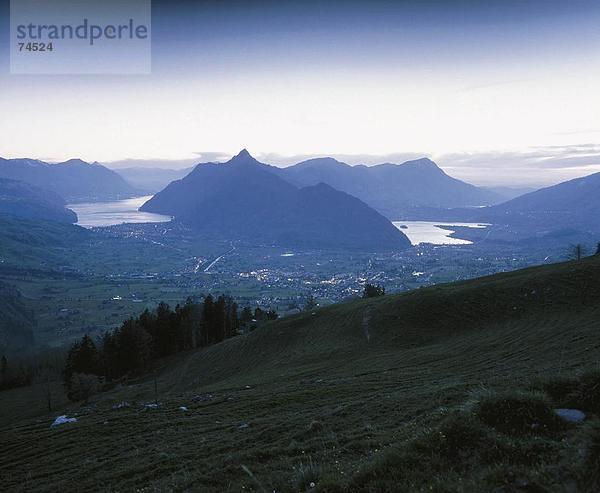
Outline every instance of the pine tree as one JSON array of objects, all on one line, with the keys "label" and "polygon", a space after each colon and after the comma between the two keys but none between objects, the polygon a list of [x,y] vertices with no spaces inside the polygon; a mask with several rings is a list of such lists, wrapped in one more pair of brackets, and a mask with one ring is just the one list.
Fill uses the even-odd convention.
[{"label": "pine tree", "polygon": [[304,305],[304,310],[307,311],[311,311],[317,308],[318,304],[316,300],[312,294],[309,294]]},{"label": "pine tree", "polygon": [[8,372],[8,363],[7,359],[5,355],[4,354],[0,360],[0,379],[1,381],[5,380],[6,377]]},{"label": "pine tree", "polygon": [[204,298],[203,307],[203,326],[202,341],[201,345],[204,346],[214,343],[214,336],[215,316],[214,301],[212,296],[209,295]]}]

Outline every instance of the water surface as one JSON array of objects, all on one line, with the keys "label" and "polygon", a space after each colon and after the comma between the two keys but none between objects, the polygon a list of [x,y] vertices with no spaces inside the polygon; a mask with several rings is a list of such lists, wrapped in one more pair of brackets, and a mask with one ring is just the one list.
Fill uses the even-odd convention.
[{"label": "water surface", "polygon": [[[470,223],[460,223],[456,222],[452,223],[442,222],[418,221],[393,221],[392,223],[406,235],[414,246],[423,243],[443,245],[468,245],[473,243],[471,241],[457,238],[449,237],[455,232],[451,229],[444,229],[447,227],[451,228],[453,226],[458,227],[479,228],[477,229],[486,228],[490,224]],[[445,226],[443,229],[438,226]]]},{"label": "water surface", "polygon": [[169,216],[145,212],[141,212],[137,209],[153,196],[150,195],[121,200],[105,202],[97,202],[70,204],[67,207],[73,210],[78,215],[78,220],[77,225],[87,228],[98,227],[103,227],[127,223],[154,223],[167,222],[173,219]]}]

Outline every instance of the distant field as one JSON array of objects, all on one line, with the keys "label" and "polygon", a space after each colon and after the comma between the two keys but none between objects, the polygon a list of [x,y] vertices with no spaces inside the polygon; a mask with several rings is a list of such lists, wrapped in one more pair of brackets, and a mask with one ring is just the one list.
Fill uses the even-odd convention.
[{"label": "distant field", "polygon": [[365,281],[385,286],[388,292],[398,292],[433,284],[475,277],[547,261],[557,261],[561,252],[526,248],[507,251],[505,246],[442,247],[427,245],[397,253],[352,252],[328,250],[292,250],[271,245],[255,246],[231,242],[223,239],[207,238],[175,225],[153,224],[123,225],[90,232],[70,225],[26,223],[3,219],[4,233],[0,239],[0,280],[18,287],[36,315],[35,341],[37,346],[65,344],[85,333],[97,335],[120,324],[124,319],[164,300],[172,305],[183,302],[188,296],[197,296],[208,293],[233,295],[241,306],[260,304],[284,313],[301,306],[310,293],[323,305],[359,296]]},{"label": "distant field", "polygon": [[[129,381],[128,385],[96,397],[91,407],[66,406],[49,416],[43,409],[44,402],[35,388],[0,393],[2,421],[0,459],[4,487],[10,491],[70,491],[99,489],[115,491],[389,491],[396,471],[406,467],[407,450],[419,450],[419,466],[410,468],[403,491],[424,491],[432,484],[435,491],[506,491],[521,476],[541,491],[587,491],[577,487],[591,434],[598,417],[591,413],[585,425],[552,435],[529,435],[513,438],[478,422],[468,404],[486,391],[528,390],[535,379],[577,375],[581,372],[600,368],[600,257],[584,261],[530,269],[466,282],[423,289],[404,294],[342,304],[277,321],[247,335],[161,362],[148,374]],[[467,458],[453,457],[466,468],[453,472],[444,465],[443,449],[433,448],[429,431],[439,437],[450,415],[469,422],[491,442],[487,446],[478,438]],[[54,416],[63,413],[77,416],[80,422],[50,429]],[[158,375],[159,409],[146,409],[141,403],[154,401],[153,371]],[[486,449],[498,450],[498,458],[488,464]],[[113,404],[126,400],[131,406],[113,411]]]}]

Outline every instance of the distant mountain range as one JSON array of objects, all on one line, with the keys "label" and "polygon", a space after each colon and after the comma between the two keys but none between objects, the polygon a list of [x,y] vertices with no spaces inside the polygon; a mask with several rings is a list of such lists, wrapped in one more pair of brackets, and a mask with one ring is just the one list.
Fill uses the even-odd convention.
[{"label": "distant mountain range", "polygon": [[537,230],[548,229],[569,228],[589,232],[600,232],[600,172],[535,191],[481,211],[483,216],[489,221],[500,222],[515,225],[525,225]]},{"label": "distant mountain range", "polygon": [[225,164],[200,164],[183,179],[173,182],[142,206],[141,210],[169,215],[200,230],[225,236],[229,238],[246,238],[293,247],[340,247],[373,250],[406,248],[410,246],[408,238],[390,223],[387,219],[360,200],[323,183],[300,188],[283,179],[273,168],[258,162],[245,149]]},{"label": "distant mountain range", "polygon": [[65,202],[60,196],[53,192],[42,189],[26,183],[9,179],[0,178],[0,213],[13,215],[21,218],[47,220],[61,222],[73,223],[77,222],[77,216],[72,210],[65,208]]},{"label": "distant mountain range", "polygon": [[6,178],[21,181],[58,194],[68,202],[72,202],[100,200],[111,200],[139,195],[139,191],[129,184],[119,175],[113,171],[97,163],[88,163],[78,159],[74,159],[61,163],[53,164],[31,159],[6,159],[0,158],[0,178]]},{"label": "distant mountain range", "polygon": [[116,169],[115,172],[125,179],[132,187],[145,193],[155,193],[166,187],[170,182],[184,178],[188,174],[193,170],[194,167],[182,169],[145,168],[140,167]]},{"label": "distant mountain range", "polygon": [[474,241],[529,242],[534,242],[541,246],[556,243],[566,245],[579,242],[588,243],[595,243],[600,240],[600,172],[528,193],[497,205],[476,209],[457,208],[443,211],[433,219],[446,222],[471,222],[488,223],[493,225],[486,229],[465,229],[460,231],[460,237]]},{"label": "distant mountain range", "polygon": [[449,176],[431,160],[426,158],[406,162],[399,165],[389,163],[373,166],[351,166],[331,158],[318,158],[302,162],[287,168],[271,167],[272,171],[289,182],[299,187],[325,183],[338,190],[343,191],[360,199],[392,220],[409,219],[415,209],[424,208],[443,209],[461,207],[477,207],[502,202],[503,196],[488,189],[474,186]]}]

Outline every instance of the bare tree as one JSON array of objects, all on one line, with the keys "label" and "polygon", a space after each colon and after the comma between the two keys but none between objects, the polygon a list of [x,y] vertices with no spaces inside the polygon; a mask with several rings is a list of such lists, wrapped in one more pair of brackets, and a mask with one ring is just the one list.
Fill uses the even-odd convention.
[{"label": "bare tree", "polygon": [[55,374],[49,366],[43,366],[39,371],[36,376],[36,381],[39,383],[42,396],[46,403],[46,406],[49,412],[53,412],[52,385],[53,380],[54,382]]}]

